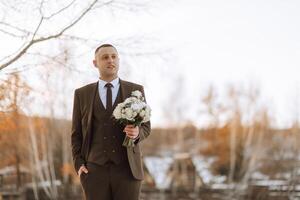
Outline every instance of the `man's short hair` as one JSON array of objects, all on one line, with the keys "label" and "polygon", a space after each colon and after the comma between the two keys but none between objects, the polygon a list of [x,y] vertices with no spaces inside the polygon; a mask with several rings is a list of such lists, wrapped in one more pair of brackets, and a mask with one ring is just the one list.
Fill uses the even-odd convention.
[{"label": "man's short hair", "polygon": [[109,44],[103,44],[99,46],[98,46],[95,51],[95,56],[96,54],[99,50],[100,48],[107,47],[113,47],[117,52],[117,50],[113,45]]}]

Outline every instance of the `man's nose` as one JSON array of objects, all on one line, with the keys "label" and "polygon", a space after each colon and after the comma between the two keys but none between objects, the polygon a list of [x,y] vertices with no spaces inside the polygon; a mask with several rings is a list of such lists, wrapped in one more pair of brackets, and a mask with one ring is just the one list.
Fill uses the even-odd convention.
[{"label": "man's nose", "polygon": [[108,60],[109,62],[113,62],[113,58],[111,57],[109,57]]}]

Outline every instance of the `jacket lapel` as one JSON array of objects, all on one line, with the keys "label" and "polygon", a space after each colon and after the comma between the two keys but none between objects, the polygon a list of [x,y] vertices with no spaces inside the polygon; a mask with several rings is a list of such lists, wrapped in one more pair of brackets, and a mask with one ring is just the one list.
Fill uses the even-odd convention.
[{"label": "jacket lapel", "polygon": [[131,95],[131,91],[130,88],[126,82],[120,79],[120,87],[122,96],[121,99],[122,97],[122,102]]},{"label": "jacket lapel", "polygon": [[93,108],[96,92],[98,92],[97,87],[98,89],[98,82],[94,83],[91,87],[91,92],[89,96],[90,99],[88,100],[89,104],[88,111],[88,116],[87,129],[87,133],[88,135],[91,129],[91,121],[93,112]]},{"label": "jacket lapel", "polygon": [[94,101],[98,86],[98,82],[95,83],[90,86],[89,90],[90,88],[89,94],[91,94],[87,96],[88,110],[88,116],[87,127],[86,134],[84,138],[82,152],[86,160],[87,158],[90,146],[91,140],[91,122],[93,111],[93,109]]}]

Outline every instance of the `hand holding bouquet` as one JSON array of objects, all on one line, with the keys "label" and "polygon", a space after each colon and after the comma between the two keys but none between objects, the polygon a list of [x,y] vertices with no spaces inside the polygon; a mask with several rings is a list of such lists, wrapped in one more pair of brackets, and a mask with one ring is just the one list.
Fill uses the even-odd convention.
[{"label": "hand holding bouquet", "polygon": [[[131,93],[131,97],[129,97],[123,102],[118,104],[114,110],[113,112],[113,116],[117,121],[123,125],[132,125],[135,127],[141,125],[141,124],[149,121],[150,120],[151,112],[151,108],[146,104],[141,92],[137,90]],[[134,140],[130,138],[126,135],[122,145],[126,147],[133,147],[134,145]]]}]

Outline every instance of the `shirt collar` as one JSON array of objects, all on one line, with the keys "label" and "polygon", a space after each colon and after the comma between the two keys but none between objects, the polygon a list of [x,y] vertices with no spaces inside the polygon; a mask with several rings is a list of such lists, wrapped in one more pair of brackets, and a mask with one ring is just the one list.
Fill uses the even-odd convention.
[{"label": "shirt collar", "polygon": [[[105,88],[105,86],[108,82],[105,81],[99,78],[99,87],[101,88]],[[119,77],[116,78],[110,82],[113,86],[114,89],[119,83]]]}]

